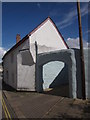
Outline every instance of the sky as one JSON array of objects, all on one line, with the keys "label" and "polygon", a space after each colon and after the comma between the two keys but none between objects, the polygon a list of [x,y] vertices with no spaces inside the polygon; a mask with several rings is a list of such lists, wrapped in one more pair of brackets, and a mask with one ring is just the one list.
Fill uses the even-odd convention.
[{"label": "sky", "polygon": [[[14,45],[16,44],[16,35],[18,32],[21,36],[21,38],[22,38],[28,34],[31,31],[44,20],[45,20],[49,15],[56,25],[67,43],[67,44],[71,44],[69,46],[73,47],[73,43],[74,45],[75,43],[77,48],[78,46],[79,37],[78,24],[77,7],[77,3],[73,2],[63,2],[65,3],[59,2],[48,2],[44,3],[36,2],[15,2],[9,3],[11,2],[3,2],[2,5],[2,45],[0,48],[0,52],[1,50],[2,54],[4,53]],[[88,33],[90,32],[88,29],[88,4],[87,2],[83,3],[84,2],[80,3],[81,13],[82,27],[83,39],[85,46],[89,42],[88,39]],[[0,55],[1,57],[1,53]]]}]

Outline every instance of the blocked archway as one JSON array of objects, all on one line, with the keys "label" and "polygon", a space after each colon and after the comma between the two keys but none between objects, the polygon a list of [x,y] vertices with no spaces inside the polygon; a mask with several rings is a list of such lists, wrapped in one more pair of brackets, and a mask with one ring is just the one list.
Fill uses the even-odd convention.
[{"label": "blocked archway", "polygon": [[71,49],[67,49],[69,50],[63,50],[51,52],[39,54],[37,55],[36,68],[36,91],[41,92],[43,91],[43,83],[42,74],[43,76],[42,72],[43,72],[42,66],[47,63],[51,61],[61,61],[67,64],[69,69],[68,69],[69,85],[69,97],[74,98],[78,97],[77,96],[76,89],[76,63],[74,53],[75,52]]},{"label": "blocked archway", "polygon": [[52,61],[50,62],[49,62],[45,64],[41,67],[43,67],[43,74],[42,78],[43,82],[43,93],[48,94],[54,95],[58,96],[69,97],[69,86],[68,71],[68,64],[67,66],[64,62],[58,61]]},{"label": "blocked archway", "polygon": [[[65,69],[63,68],[65,68],[65,64],[63,62],[57,61],[53,61],[49,62],[45,64],[41,67],[43,67],[43,90],[47,90],[49,88],[54,88],[58,86],[60,86],[58,85],[64,83],[64,81],[62,81],[62,79],[64,76],[61,76],[64,74],[62,74]],[[60,78],[61,80],[59,80]]]}]

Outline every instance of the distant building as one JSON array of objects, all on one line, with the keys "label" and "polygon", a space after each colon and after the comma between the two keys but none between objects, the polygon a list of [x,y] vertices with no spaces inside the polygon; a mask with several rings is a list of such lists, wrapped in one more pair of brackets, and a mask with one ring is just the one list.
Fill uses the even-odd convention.
[{"label": "distant building", "polygon": [[[43,53],[57,50],[68,49],[68,47],[61,34],[57,28],[55,24],[51,19],[52,18],[48,17],[38,26],[28,34],[21,40],[19,33],[16,37],[16,41],[17,43],[4,55],[3,60],[3,67],[4,71],[3,72],[4,82],[9,85],[16,89],[17,90],[22,90],[37,91],[36,88],[35,74],[36,70],[35,63],[36,65],[36,52],[41,53]],[[37,49],[36,46],[38,47],[38,51],[35,49]]]}]

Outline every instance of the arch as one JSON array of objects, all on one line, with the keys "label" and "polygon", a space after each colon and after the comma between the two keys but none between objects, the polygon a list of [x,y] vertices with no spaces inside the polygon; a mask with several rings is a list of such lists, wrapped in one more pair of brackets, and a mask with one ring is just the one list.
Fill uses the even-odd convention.
[{"label": "arch", "polygon": [[43,83],[42,76],[42,69],[43,71],[42,67],[43,65],[51,61],[61,61],[67,64],[69,69],[68,68],[69,83],[69,95],[71,98],[75,98],[77,97],[76,90],[76,64],[74,52],[72,49],[67,49],[69,50],[60,50],[52,52],[38,54],[37,56],[36,63],[36,90],[37,92],[41,92],[43,91],[42,84]]},{"label": "arch", "polygon": [[43,67],[43,89],[44,91],[49,88],[53,88],[52,89],[56,87],[58,87],[62,84],[65,84],[68,76],[65,74],[65,75],[63,74],[67,72],[65,72],[66,70],[66,64],[60,61],[52,61],[50,62],[49,62],[45,64],[41,67]]}]

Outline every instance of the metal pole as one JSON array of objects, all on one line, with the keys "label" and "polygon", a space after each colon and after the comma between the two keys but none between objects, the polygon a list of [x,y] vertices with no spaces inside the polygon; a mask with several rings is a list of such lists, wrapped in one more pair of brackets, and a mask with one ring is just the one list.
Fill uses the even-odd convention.
[{"label": "metal pole", "polygon": [[78,17],[79,31],[79,37],[80,49],[80,53],[81,67],[81,72],[82,86],[82,95],[83,99],[86,99],[85,84],[85,70],[84,59],[83,46],[82,33],[81,21],[80,8],[80,4],[79,0],[77,2],[77,7]]}]

